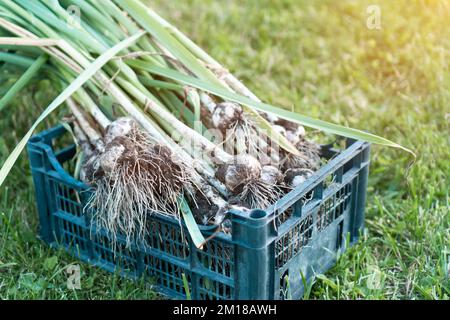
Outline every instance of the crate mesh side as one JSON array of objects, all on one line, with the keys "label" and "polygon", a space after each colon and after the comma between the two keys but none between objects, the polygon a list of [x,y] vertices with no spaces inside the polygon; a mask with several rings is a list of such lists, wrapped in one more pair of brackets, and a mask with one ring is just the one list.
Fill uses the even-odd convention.
[{"label": "crate mesh side", "polygon": [[232,245],[219,241],[214,240],[210,240],[203,246],[202,250],[197,249],[197,257],[200,264],[205,268],[213,272],[225,277],[232,278],[234,275],[234,249]]},{"label": "crate mesh side", "polygon": [[181,230],[180,226],[162,222],[156,219],[150,218],[148,225],[148,234],[146,237],[146,245],[167,255],[168,255],[185,260],[189,257],[190,253],[188,241],[186,233]]},{"label": "crate mesh side", "polygon": [[[307,213],[295,224],[290,229],[290,230],[278,239],[275,244],[275,265],[277,269],[281,268],[292,258],[299,253],[306,246],[307,246],[313,234],[314,227],[313,218],[314,211],[312,211]],[[323,230],[331,223],[341,216],[347,209],[348,211],[352,192],[352,182],[350,182],[340,188],[321,204],[317,212],[317,219],[316,224],[318,233]],[[302,198],[300,201],[304,201]]]},{"label": "crate mesh side", "polygon": [[49,177],[48,181],[50,188],[53,192],[51,195],[54,199],[56,214],[53,214],[54,223],[57,228],[59,233],[59,237],[58,241],[78,255],[88,255],[89,233],[84,223],[84,219],[76,219],[82,217],[83,209],[79,199],[79,195],[78,191],[64,183]]},{"label": "crate mesh side", "polygon": [[66,184],[60,182],[53,179],[49,179],[49,183],[54,187],[50,189],[53,189],[56,193],[56,203],[57,209],[65,213],[79,217],[83,216],[83,208],[80,202],[80,197],[79,192],[74,189],[70,187]]},{"label": "crate mesh side", "polygon": [[99,263],[105,264],[109,264],[117,267],[122,271],[126,272],[135,273],[138,271],[138,261],[137,252],[127,247],[123,240],[116,241],[115,243],[112,243],[110,239],[105,234],[97,233],[92,235],[94,239],[92,243],[93,253]]},{"label": "crate mesh side", "polygon": [[352,193],[352,183],[347,183],[347,184],[334,193],[335,194],[323,202],[319,208],[317,215],[317,227],[318,231],[325,229],[328,225],[334,221],[344,213],[349,207],[351,197]]},{"label": "crate mesh side", "polygon": [[201,277],[199,280],[198,293],[199,291],[199,298],[202,300],[229,300],[234,298],[234,291],[233,287],[218,281],[212,280],[206,277]]},{"label": "crate mesh side", "polygon": [[157,285],[176,294],[185,296],[186,294],[184,285],[183,280],[183,273],[187,279],[189,286],[190,293],[192,292],[191,281],[190,273],[184,268],[168,261],[159,258],[149,254],[144,256],[144,261],[145,275],[150,278],[154,280]]},{"label": "crate mesh side", "polygon": [[311,238],[313,230],[313,220],[312,213],[309,213],[305,218],[301,220],[296,224],[285,234],[276,241],[275,246],[275,264],[276,268],[280,268],[287,262],[295,255],[300,252],[302,248],[308,244]]},{"label": "crate mesh side", "polygon": [[60,217],[55,217],[56,222],[58,225],[60,233],[60,239],[61,244],[69,248],[73,251],[78,255],[88,255],[88,250],[89,232],[85,227],[72,222]]},{"label": "crate mesh side", "polygon": [[[103,231],[92,235],[89,229],[71,222],[58,216],[59,227],[63,244],[85,255],[89,255],[88,244],[91,244],[93,257],[96,262],[104,265],[108,265],[112,268],[117,267],[122,271],[136,274],[138,266],[137,252],[126,248],[125,244],[120,239],[113,244]],[[147,246],[159,252],[168,258],[173,257],[189,262],[190,254],[188,236],[179,226],[164,222],[158,219],[150,217],[148,224],[148,232],[145,240]],[[158,285],[165,289],[181,295],[186,295],[182,275],[184,273],[191,288],[191,280],[190,271],[166,260],[147,253],[143,253],[144,261],[145,275],[154,279]],[[234,275],[234,255],[233,246],[224,242],[212,239],[206,243],[202,249],[196,249],[196,259],[202,267],[220,276],[232,279]],[[71,218],[75,217],[80,218],[84,217],[79,195],[75,190],[63,183],[49,178],[53,190],[55,190],[56,209]],[[231,299],[232,288],[220,282],[205,278],[198,278],[199,294],[206,299]]]},{"label": "crate mesh side", "polygon": [[[295,205],[294,205],[281,212],[276,212],[275,223],[275,224],[277,228],[290,219],[294,214],[294,209]],[[313,199],[314,194],[314,190],[312,190],[302,197],[298,202],[300,206],[303,206]]]},{"label": "crate mesh side", "polygon": [[293,207],[289,207],[289,208],[282,212],[276,215],[275,219],[275,223],[277,228],[282,224],[292,217],[294,212]]}]

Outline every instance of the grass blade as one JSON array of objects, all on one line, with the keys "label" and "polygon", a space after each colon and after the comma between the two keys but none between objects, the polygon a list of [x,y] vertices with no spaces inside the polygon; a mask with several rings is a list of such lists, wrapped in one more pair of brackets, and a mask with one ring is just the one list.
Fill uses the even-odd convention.
[{"label": "grass blade", "polygon": [[189,286],[187,278],[185,274],[186,273],[182,273],[183,286],[185,290],[186,296],[186,300],[192,300]]},{"label": "grass blade", "polygon": [[415,158],[415,153],[409,149],[401,145],[382,137],[356,129],[335,124],[296,113],[264,103],[255,101],[243,96],[234,93],[221,87],[190,76],[186,75],[174,70],[170,70],[154,66],[150,64],[140,61],[128,61],[130,65],[141,68],[147,71],[170,79],[182,84],[190,86],[213,94],[227,100],[251,107],[259,111],[273,114],[281,118],[309,127],[333,134],[377,144],[401,149],[412,154]]},{"label": "grass blade", "polygon": [[132,44],[146,32],[140,32],[128,38],[109,49],[101,55],[94,61],[59,95],[44,111],[35,122],[26,134],[11,153],[3,165],[0,170],[0,186],[2,185],[21,152],[37,127],[46,117],[58,107],[85,83],[109,61],[118,53]]},{"label": "grass blade", "polygon": [[0,100],[0,113],[12,99],[27,85],[36,74],[46,62],[48,58],[47,54],[42,54],[27,70],[14,84],[8,91]]}]

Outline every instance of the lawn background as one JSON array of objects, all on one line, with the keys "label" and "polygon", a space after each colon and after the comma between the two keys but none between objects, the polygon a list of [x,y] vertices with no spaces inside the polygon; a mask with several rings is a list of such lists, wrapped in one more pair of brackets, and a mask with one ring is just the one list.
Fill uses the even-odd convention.
[{"label": "lawn background", "polygon": [[[322,119],[370,131],[415,150],[418,159],[407,173],[406,169],[412,160],[406,152],[376,146],[372,148],[365,238],[340,258],[336,266],[324,276],[318,276],[304,297],[315,299],[449,299],[450,289],[448,273],[450,252],[449,231],[449,200],[448,196],[450,164],[449,137],[450,103],[450,1],[389,0],[355,1],[296,0],[284,1],[254,0],[247,1],[160,0],[151,2],[154,9],[176,25],[250,87],[262,100]],[[27,157],[23,154],[0,191],[0,299],[106,299],[155,298],[154,294],[144,282],[132,282],[77,261],[61,251],[51,250],[35,237],[38,226],[33,187]],[[4,159],[56,93],[46,81],[29,88],[0,114],[0,164]],[[67,290],[65,269],[72,264],[81,264],[81,290]],[[377,4],[381,11],[381,30],[367,28],[367,6]],[[56,115],[46,121],[42,129],[58,122]]]}]

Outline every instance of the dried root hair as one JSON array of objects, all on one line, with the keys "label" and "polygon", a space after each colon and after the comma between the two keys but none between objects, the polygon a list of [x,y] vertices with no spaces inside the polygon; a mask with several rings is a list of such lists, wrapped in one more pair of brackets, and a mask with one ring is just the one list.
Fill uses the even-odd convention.
[{"label": "dried root hair", "polygon": [[232,162],[220,166],[216,173],[216,177],[225,184],[232,194],[234,195],[231,200],[232,204],[243,206],[249,208],[256,208],[265,209],[277,201],[283,194],[279,184],[281,181],[281,175],[276,167],[266,166],[261,167],[260,163],[252,156],[244,154],[235,157]]},{"label": "dried root hair", "polygon": [[296,146],[300,153],[300,155],[289,154],[283,151],[283,155],[281,163],[282,171],[286,171],[292,168],[298,168],[307,169],[315,171],[319,169],[321,164],[320,149],[318,145],[305,139],[301,139],[296,145]]},{"label": "dried root hair", "polygon": [[247,181],[243,184],[242,190],[238,196],[239,200],[239,204],[248,208],[266,209],[272,205],[281,198],[284,194],[282,187],[278,184],[270,184],[258,179],[253,180]]},{"label": "dried root hair", "polygon": [[216,104],[211,117],[213,126],[221,131],[224,137],[225,150],[230,154],[238,154],[245,153],[257,156],[261,150],[259,143],[261,137],[252,122],[245,117],[244,112],[241,106],[235,103],[227,102]]},{"label": "dried root hair", "polygon": [[93,219],[98,227],[106,229],[115,242],[117,235],[124,235],[128,246],[135,240],[141,241],[145,239],[147,218],[151,211],[180,218],[178,200],[190,183],[189,172],[183,163],[176,159],[169,148],[156,143],[149,135],[138,128],[137,124],[133,122],[131,129],[126,131],[124,135],[118,135],[112,138],[105,146],[105,151],[90,159],[86,165],[91,166],[89,170],[93,192],[88,203],[88,207],[94,209]]}]

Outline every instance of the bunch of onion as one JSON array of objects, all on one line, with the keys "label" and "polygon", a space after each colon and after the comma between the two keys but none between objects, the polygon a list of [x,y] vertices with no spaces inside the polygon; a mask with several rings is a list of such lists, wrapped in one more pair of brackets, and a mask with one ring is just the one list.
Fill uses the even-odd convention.
[{"label": "bunch of onion", "polygon": [[[180,32],[138,0],[122,0],[104,1],[88,0],[56,1],[3,0],[0,4],[0,31],[11,37],[7,54],[0,57],[9,63],[29,67],[20,83],[22,87],[42,67],[55,88],[73,89],[72,99],[67,101],[74,117],[74,132],[85,158],[81,177],[92,186],[94,191],[89,206],[95,210],[97,224],[114,234],[125,234],[129,242],[136,238],[144,238],[148,213],[155,212],[183,218],[193,228],[189,218],[190,206],[198,223],[221,225],[230,206],[267,208],[289,189],[296,186],[318,168],[320,161],[317,145],[307,141],[301,123],[330,132],[360,138],[364,133],[292,113],[263,103],[241,83],[219,64]],[[77,5],[83,14],[81,20],[74,24],[68,23],[74,20],[67,10],[71,5]],[[101,59],[119,47],[121,54],[107,61]],[[99,65],[98,71],[86,77],[94,65]],[[55,103],[46,110],[46,115],[60,105]],[[8,169],[2,168],[0,184]],[[209,134],[214,128],[219,135]],[[29,137],[39,121],[29,131]],[[80,77],[86,84],[83,88]]]},{"label": "bunch of onion", "polygon": [[[191,88],[181,87],[168,79],[158,78],[139,66],[123,63],[130,61],[189,73],[196,73],[170,52],[170,43],[162,43],[152,37],[146,36],[127,50],[121,58],[112,61],[88,84],[88,88],[78,90],[69,104],[76,121],[76,135],[80,143],[87,140],[83,151],[86,155],[82,178],[95,188],[89,206],[94,209],[97,224],[114,234],[125,234],[130,242],[135,236],[144,238],[148,211],[180,216],[180,197],[187,198],[199,222],[220,224],[231,203],[253,207],[266,208],[281,196],[281,173],[265,159],[265,167],[255,158],[266,156],[270,144],[262,140],[257,122],[246,115],[251,114],[261,122],[268,123],[259,114],[227,101],[216,102],[209,94]],[[17,36],[31,40],[48,39],[61,39],[56,46],[42,47],[51,57],[49,62],[60,81],[69,83],[95,56],[131,33],[138,32],[140,26],[112,2],[104,2],[100,10],[96,1],[73,1],[88,13],[78,30],[66,26],[67,11],[55,1],[30,2],[5,0],[0,7],[11,19],[0,20],[2,27]],[[211,124],[222,132],[229,131],[236,142],[227,152],[194,130],[195,122],[200,122],[203,111]],[[120,110],[115,114],[102,104],[101,97],[105,95],[114,99]],[[205,68],[204,72],[223,86],[228,85]],[[184,112],[184,123],[176,118],[172,112]],[[119,6],[140,5],[137,1],[119,2]],[[274,152],[271,159],[280,162]],[[29,9],[39,17],[31,16]]]}]

